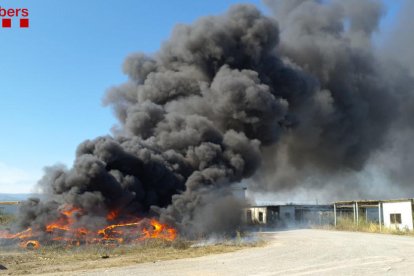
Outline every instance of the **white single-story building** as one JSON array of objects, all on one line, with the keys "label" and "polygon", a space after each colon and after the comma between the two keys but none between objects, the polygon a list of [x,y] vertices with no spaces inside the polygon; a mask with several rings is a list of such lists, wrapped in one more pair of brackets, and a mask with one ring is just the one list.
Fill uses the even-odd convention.
[{"label": "white single-story building", "polygon": [[384,226],[389,228],[393,228],[403,230],[413,230],[413,199],[401,199],[403,200],[387,201],[382,201],[382,209]]},{"label": "white single-story building", "polygon": [[353,219],[356,224],[360,223],[363,220],[368,222],[369,221],[377,223],[382,227],[404,230],[414,230],[413,215],[414,199],[398,199],[394,200],[368,200],[346,201],[334,202],[334,222],[336,226],[338,218],[347,217]]}]

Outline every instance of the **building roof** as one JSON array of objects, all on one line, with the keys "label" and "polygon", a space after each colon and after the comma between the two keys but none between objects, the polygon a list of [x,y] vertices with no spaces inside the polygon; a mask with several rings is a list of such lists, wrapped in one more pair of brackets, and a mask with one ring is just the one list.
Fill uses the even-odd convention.
[{"label": "building roof", "polygon": [[333,205],[331,204],[261,204],[257,205],[251,205],[246,208],[258,208],[275,207],[296,207],[309,208],[326,207],[330,207]]},{"label": "building roof", "polygon": [[267,203],[252,205],[251,205],[246,208],[262,208],[271,207],[290,206],[298,208],[298,207],[307,208],[314,208],[331,207],[335,204],[337,208],[346,207],[351,207],[356,203],[361,207],[372,207],[376,206],[381,203],[404,202],[412,202],[414,205],[414,199],[412,198],[404,198],[402,199],[379,200],[365,200],[367,199],[361,200],[339,201],[337,201],[331,204],[297,204],[291,203],[285,204]]},{"label": "building roof", "polygon": [[413,199],[411,198],[407,198],[403,199],[399,199],[383,200],[361,200],[343,201],[338,201],[334,202],[334,204],[339,205],[345,205],[357,203],[359,204],[372,205],[378,205],[379,203],[383,203],[402,202],[406,202],[408,201],[413,202]]}]

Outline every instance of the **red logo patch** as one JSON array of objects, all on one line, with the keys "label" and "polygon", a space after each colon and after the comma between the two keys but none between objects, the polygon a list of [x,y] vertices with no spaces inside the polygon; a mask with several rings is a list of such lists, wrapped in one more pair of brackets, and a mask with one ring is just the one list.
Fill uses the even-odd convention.
[{"label": "red logo patch", "polygon": [[27,18],[24,18],[20,19],[20,27],[23,28],[28,28],[29,26],[29,19]]},{"label": "red logo patch", "polygon": [[5,28],[11,28],[11,19],[9,18],[3,18],[2,21],[2,27]]}]

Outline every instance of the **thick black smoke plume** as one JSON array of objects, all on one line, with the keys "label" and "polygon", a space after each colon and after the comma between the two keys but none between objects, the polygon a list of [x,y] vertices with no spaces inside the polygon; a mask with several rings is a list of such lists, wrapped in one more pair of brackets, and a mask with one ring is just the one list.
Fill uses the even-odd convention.
[{"label": "thick black smoke plume", "polygon": [[[403,151],[396,152],[395,148],[406,148],[407,142],[413,135],[406,129],[412,129],[411,116],[413,108],[414,85],[412,72],[392,60],[410,60],[411,48],[395,39],[382,42],[382,48],[388,48],[386,52],[373,43],[375,34],[379,29],[381,16],[386,12],[381,1],[372,0],[328,1],[296,0],[265,0],[278,20],[281,31],[281,42],[277,48],[279,54],[318,80],[319,91],[314,92],[314,97],[321,105],[315,109],[312,105],[303,106],[295,112],[299,124],[285,133],[278,143],[265,150],[264,165],[256,175],[255,184],[260,189],[279,192],[291,190],[307,194],[309,190],[328,196],[328,200],[367,197],[413,196],[412,185],[390,178],[394,171],[389,173],[387,168],[399,166],[399,175],[402,170],[407,173],[407,165],[413,163],[404,157]],[[407,13],[412,13],[412,9],[405,9]],[[405,28],[400,27],[395,33]],[[406,67],[413,67],[407,62]]]},{"label": "thick black smoke plume", "polygon": [[[57,217],[59,206],[73,205],[83,209],[85,213],[79,220],[79,224],[102,225],[109,210],[115,210],[125,215],[145,216],[152,212],[159,215],[162,220],[174,224],[182,233],[191,235],[226,231],[238,225],[242,203],[232,197],[228,189],[231,184],[252,176],[273,176],[274,181],[259,177],[263,181],[256,184],[260,188],[279,189],[297,185],[301,170],[307,175],[312,169],[329,174],[345,170],[361,170],[373,153],[382,148],[392,124],[401,114],[399,87],[384,73],[387,65],[376,54],[371,44],[371,35],[376,30],[382,11],[378,1],[329,1],[291,0],[268,2],[276,14],[276,19],[265,16],[252,5],[236,5],[223,15],[203,18],[191,25],[178,25],[156,55],[134,54],[126,59],[123,70],[129,77],[129,82],[110,90],[104,102],[113,107],[120,122],[113,135],[86,141],[78,147],[75,163],[71,169],[59,167],[48,168],[40,184],[45,194],[46,200],[30,200],[24,204],[20,217],[21,226],[42,225]],[[262,159],[266,162],[258,174]]]}]

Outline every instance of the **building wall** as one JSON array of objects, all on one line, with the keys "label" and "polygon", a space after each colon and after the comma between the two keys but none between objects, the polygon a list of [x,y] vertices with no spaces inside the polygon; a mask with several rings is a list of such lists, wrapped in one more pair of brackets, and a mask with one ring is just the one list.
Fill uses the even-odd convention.
[{"label": "building wall", "polygon": [[[266,224],[267,222],[267,208],[265,207],[252,207],[250,208],[246,208],[245,212],[246,216],[246,221],[247,223],[262,224]],[[252,215],[251,216],[251,217],[248,216]]]},{"label": "building wall", "polygon": [[285,206],[280,206],[280,217],[281,221],[282,221],[289,224],[295,222],[295,206],[291,206],[287,205]]},{"label": "building wall", "polygon": [[[382,204],[383,208],[383,213],[384,225],[385,227],[402,229],[406,229],[413,230],[413,224],[412,201],[406,201],[404,202],[385,202]],[[391,223],[391,214],[400,214],[401,218],[401,223]]]},{"label": "building wall", "polygon": [[331,223],[333,220],[333,211],[329,209],[326,205],[322,206],[298,205],[271,205],[267,206],[254,206],[244,209],[244,219],[247,224],[265,224],[269,226],[280,227],[286,227],[301,226],[315,224]]}]

